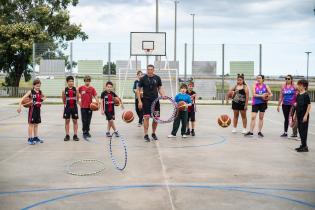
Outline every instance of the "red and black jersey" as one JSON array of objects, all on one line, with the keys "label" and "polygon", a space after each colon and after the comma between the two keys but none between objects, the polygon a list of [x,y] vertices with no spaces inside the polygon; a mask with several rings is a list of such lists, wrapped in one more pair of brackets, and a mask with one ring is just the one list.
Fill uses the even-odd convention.
[{"label": "red and black jersey", "polygon": [[37,92],[33,89],[31,90],[31,94],[30,96],[32,100],[33,104],[34,107],[39,108],[41,107],[42,99],[42,92],[40,90]]},{"label": "red and black jersey", "polygon": [[192,96],[196,94],[196,92],[192,90],[190,93],[187,89],[186,93],[191,96],[191,102],[192,100],[192,105],[188,107],[188,112],[195,112],[195,97],[192,97]]},{"label": "red and black jersey", "polygon": [[70,88],[66,87],[64,92],[65,94],[66,104],[65,104],[67,108],[75,108],[75,107],[77,103],[77,91],[75,87]]},{"label": "red and black jersey", "polygon": [[106,91],[103,91],[101,95],[103,110],[104,108],[104,112],[113,113],[114,113],[114,97],[118,97],[117,96],[114,92],[110,91],[111,92]]}]

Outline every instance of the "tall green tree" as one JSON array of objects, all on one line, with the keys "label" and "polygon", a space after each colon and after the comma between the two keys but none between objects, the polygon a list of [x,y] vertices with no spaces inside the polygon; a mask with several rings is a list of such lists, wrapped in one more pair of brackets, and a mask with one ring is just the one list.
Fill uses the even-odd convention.
[{"label": "tall green tree", "polygon": [[[112,75],[116,75],[116,64],[114,62],[110,62],[110,74]],[[103,74],[108,75],[109,70],[109,66],[107,62],[103,67]]]},{"label": "tall green tree", "polygon": [[75,6],[78,4],[78,0],[0,0],[0,69],[8,74],[6,78],[5,85],[18,87],[21,77],[23,73],[26,80],[30,80],[30,74],[33,70],[31,66],[32,62],[32,51],[33,43],[45,43],[49,52],[56,52],[55,55],[60,55],[60,53],[55,51],[62,49],[67,49],[67,41],[73,40],[78,38],[84,40],[88,38],[87,34],[81,30],[81,25],[74,24],[70,22],[70,17],[68,9],[69,6]]}]

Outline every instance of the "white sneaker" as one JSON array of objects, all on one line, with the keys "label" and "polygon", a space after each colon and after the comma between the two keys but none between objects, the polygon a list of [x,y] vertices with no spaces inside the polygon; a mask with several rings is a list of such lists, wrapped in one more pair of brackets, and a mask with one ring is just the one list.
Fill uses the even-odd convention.
[{"label": "white sneaker", "polygon": [[187,138],[187,135],[183,134],[182,137],[183,138]]},{"label": "white sneaker", "polygon": [[246,128],[245,130],[244,128],[242,131],[242,134],[246,134],[247,132]]},{"label": "white sneaker", "polygon": [[232,133],[236,133],[237,132],[236,128],[233,128],[232,131]]},{"label": "white sneaker", "polygon": [[177,137],[171,134],[167,136],[169,137],[167,138],[175,138]]}]

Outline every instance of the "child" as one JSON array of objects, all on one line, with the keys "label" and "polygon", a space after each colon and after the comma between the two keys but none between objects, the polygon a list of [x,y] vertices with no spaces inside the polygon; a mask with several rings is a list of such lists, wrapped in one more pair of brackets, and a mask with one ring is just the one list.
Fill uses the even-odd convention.
[{"label": "child", "polygon": [[182,138],[186,138],[186,130],[188,115],[187,107],[191,105],[192,101],[191,102],[191,98],[187,93],[186,95],[187,89],[188,89],[186,84],[182,84],[180,87],[180,93],[178,93],[175,97],[175,102],[178,103],[183,100],[186,104],[186,109],[182,111],[179,111],[177,116],[174,121],[173,125],[173,129],[171,133],[168,137],[169,138],[175,138],[181,121],[182,124],[181,131]]},{"label": "child", "polygon": [[40,112],[41,108],[41,104],[46,98],[40,89],[41,85],[41,81],[39,79],[35,79],[33,82],[33,89],[27,92],[22,98],[19,103],[19,107],[17,110],[18,113],[22,112],[21,111],[22,104],[23,100],[29,97],[31,99],[32,103],[32,104],[29,109],[28,120],[28,144],[33,145],[37,143],[43,143],[43,139],[42,141],[38,136],[38,126],[41,122],[41,117]]},{"label": "child", "polygon": [[298,130],[300,135],[301,141],[301,145],[299,148],[295,148],[297,152],[308,152],[307,139],[309,120],[309,115],[311,107],[310,98],[307,92],[308,86],[308,81],[306,80],[299,80],[297,84],[299,92],[296,99],[296,110],[295,114],[297,118]]},{"label": "child", "polygon": [[115,117],[114,101],[114,97],[117,97],[120,101],[121,106],[123,109],[123,105],[121,99],[112,91],[113,85],[114,84],[110,81],[108,81],[105,85],[105,91],[103,91],[101,95],[102,103],[101,111],[102,115],[105,115],[108,122],[106,135],[107,137],[111,137],[110,130],[112,128],[116,137],[119,137],[119,134],[114,123]]},{"label": "child", "polygon": [[138,71],[137,72],[137,78],[134,82],[133,89],[134,94],[135,92],[135,109],[139,119],[138,123],[138,127],[141,127],[143,122],[143,111],[138,108],[138,106],[139,100],[138,100],[136,92],[137,92],[139,82],[142,76],[142,71],[140,70]]},{"label": "child", "polygon": [[[193,89],[194,87],[194,83],[192,82],[190,82],[188,86],[187,94],[190,95],[192,103],[192,105],[188,107],[188,115],[187,126],[187,130],[186,135],[190,135],[195,136],[195,120],[196,104],[195,106],[196,93]],[[191,122],[191,125],[192,129],[190,133],[190,129],[189,122]]]},{"label": "child", "polygon": [[90,126],[92,115],[92,110],[90,109],[90,105],[92,102],[93,98],[95,99],[98,104],[99,104],[99,101],[97,97],[97,93],[95,89],[90,85],[91,79],[91,77],[89,76],[85,76],[84,79],[84,83],[86,84],[78,88],[80,96],[80,98],[81,100],[79,104],[81,108],[82,128],[83,133],[83,137],[84,139],[89,138],[91,137],[90,130]]},{"label": "child", "polygon": [[74,132],[73,139],[75,141],[79,141],[79,139],[77,135],[78,127],[78,121],[77,123],[78,115],[78,110],[77,103],[79,98],[79,94],[77,94],[77,90],[74,86],[74,80],[73,76],[69,76],[66,78],[67,86],[63,92],[62,90],[62,97],[64,106],[64,110],[63,117],[65,120],[65,127],[66,135],[64,139],[64,141],[69,141],[70,139],[69,133],[70,127],[70,118],[72,118],[73,122],[73,128]]}]

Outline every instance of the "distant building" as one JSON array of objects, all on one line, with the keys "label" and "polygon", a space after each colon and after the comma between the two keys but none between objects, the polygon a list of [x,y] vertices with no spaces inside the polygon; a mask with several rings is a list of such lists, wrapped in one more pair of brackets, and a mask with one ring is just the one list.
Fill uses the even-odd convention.
[{"label": "distant building", "polygon": [[247,76],[254,76],[254,61],[230,61],[230,75],[233,76],[237,75],[238,74],[242,74],[242,73]]},{"label": "distant building", "polygon": [[214,76],[216,75],[216,71],[217,65],[216,61],[194,61],[192,65],[192,76]]},{"label": "distant building", "polygon": [[81,75],[102,75],[103,73],[103,61],[101,60],[78,60],[78,74]]}]

